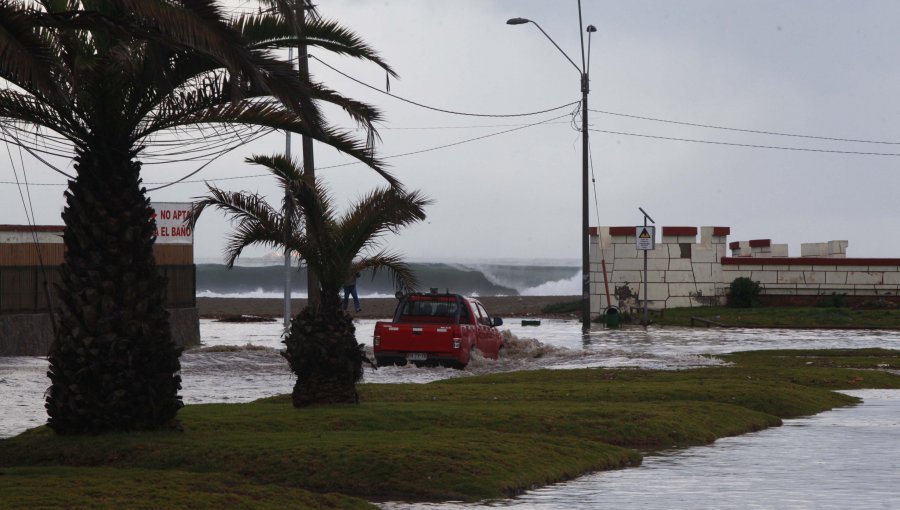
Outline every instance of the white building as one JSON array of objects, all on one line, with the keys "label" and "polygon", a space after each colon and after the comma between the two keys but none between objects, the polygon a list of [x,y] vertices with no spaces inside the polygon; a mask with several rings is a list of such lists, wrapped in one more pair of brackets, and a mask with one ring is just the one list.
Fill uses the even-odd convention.
[{"label": "white building", "polygon": [[[788,244],[774,244],[768,239],[727,242],[730,227],[661,227],[654,250],[647,251],[647,306],[653,309],[707,306],[724,303],[729,284],[737,277],[747,277],[761,284],[761,300],[767,304],[813,304],[824,295],[846,294],[850,303],[874,299],[900,301],[900,259],[874,258],[846,258],[848,241],[801,244],[801,257],[789,257]],[[644,252],[637,249],[636,226],[622,227],[591,228],[591,312],[593,316],[600,315],[611,304],[627,312],[632,307],[644,304]]]}]

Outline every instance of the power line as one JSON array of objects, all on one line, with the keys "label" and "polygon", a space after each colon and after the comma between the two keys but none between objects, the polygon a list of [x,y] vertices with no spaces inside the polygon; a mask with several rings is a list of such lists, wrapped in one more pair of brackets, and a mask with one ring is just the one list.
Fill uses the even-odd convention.
[{"label": "power line", "polygon": [[70,179],[74,179],[74,177],[61,170],[55,166],[51,164],[42,158],[33,151],[26,145],[22,144],[19,140],[15,135],[10,133],[4,125],[0,124],[0,129],[5,133],[16,141],[16,145],[22,147],[31,155],[40,161],[53,170],[60,174],[61,174]]},{"label": "power line", "polygon": [[552,112],[578,104],[579,100],[556,107],[538,111],[524,113],[506,114],[487,114],[462,112],[444,109],[430,106],[401,97],[368,84],[341,71],[313,55],[309,55],[309,58],[313,58],[335,72],[359,84],[383,94],[404,102],[426,109],[443,113],[465,116],[480,117],[502,118],[532,116]]},{"label": "power line", "polygon": [[[568,114],[546,120],[524,125],[501,131],[459,141],[434,147],[409,152],[405,153],[383,156],[382,159],[391,159],[424,153],[451,147],[460,145],[517,131],[538,125],[547,124],[568,116]],[[175,182],[182,183],[196,183],[200,182],[230,180],[268,176],[269,174],[254,174],[256,175],[237,176],[224,178],[196,180],[190,181],[185,180],[189,175],[182,179]],[[322,170],[349,166],[363,163],[357,161],[353,161],[347,163],[318,167],[317,170]],[[152,191],[160,188],[153,188],[148,191]],[[173,181],[167,185],[176,184]],[[160,184],[158,183],[147,183],[150,184]]]},{"label": "power line", "polygon": [[[379,131],[388,130],[444,130],[467,129],[488,129],[506,127],[511,127],[528,126],[529,124],[516,123],[518,124],[484,124],[476,125],[454,126],[417,126],[399,127],[379,126]],[[561,121],[559,122],[547,122],[544,124],[570,124],[570,121]],[[355,128],[355,130],[364,130],[364,128]]]},{"label": "power line", "polygon": [[[566,114],[541,121],[517,126],[513,128],[434,147],[398,154],[383,156],[382,159],[391,159],[424,153],[460,145],[501,135],[521,130],[540,125],[551,124],[558,120],[570,116]],[[166,182],[148,182],[147,185],[164,185],[147,190],[152,191],[175,184],[201,183],[262,177],[270,176],[268,173],[208,179],[186,180],[197,173],[213,161],[209,161],[202,167],[176,181]],[[318,170],[322,170],[362,164],[359,160],[347,163],[318,167]],[[64,184],[46,183],[31,183],[30,186],[64,186]],[[0,184],[13,184],[15,183],[0,180]]]},{"label": "power line", "polygon": [[861,139],[841,138],[810,135],[738,128],[672,120],[621,113],[599,110],[588,109],[592,112],[613,116],[629,118],[664,123],[721,130],[749,133],[799,138],[834,141],[875,144],[896,145],[900,145],[900,142],[878,141]]},{"label": "power line", "polygon": [[262,137],[266,135],[270,131],[265,131],[261,133],[258,130],[256,138],[252,137],[246,141],[235,131],[235,135],[240,139],[241,143],[221,151],[205,163],[192,172],[177,180],[166,183],[146,183],[149,184],[160,184],[160,185],[152,188],[148,188],[147,191],[154,191],[165,188],[184,181],[200,172],[218,158],[235,149]]},{"label": "power line", "polygon": [[604,130],[594,129],[589,129],[589,131],[608,134],[674,141],[719,145],[736,147],[755,148],[808,152],[828,153],[854,155],[881,156],[895,157],[900,156],[900,153],[886,153],[855,151],[850,151],[827,149],[820,149],[780,146],[749,144],[705,140],[670,137]]}]

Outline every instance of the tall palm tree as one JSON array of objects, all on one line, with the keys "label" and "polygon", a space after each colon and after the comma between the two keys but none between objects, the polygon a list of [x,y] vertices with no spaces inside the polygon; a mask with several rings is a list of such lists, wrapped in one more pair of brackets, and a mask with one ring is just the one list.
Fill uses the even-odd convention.
[{"label": "tall palm tree", "polygon": [[285,45],[308,44],[373,62],[392,74],[391,69],[354,34],[334,22],[316,21],[304,26],[301,35],[277,13],[230,18],[211,0],[0,0],[0,122],[23,133],[38,126],[74,145],[74,178],[70,180],[63,214],[65,255],[58,294],[58,327],[49,357],[51,386],[46,402],[50,427],[60,434],[158,428],[173,425],[180,405],[179,349],[172,342],[163,300],[164,280],[158,275],[152,251],[155,223],[140,175],[142,154],[160,132],[173,132],[187,126],[257,125],[305,134],[358,158],[394,184],[366,143],[328,125],[320,114],[317,100],[338,104],[356,121],[368,129],[381,117],[379,111],[309,80],[300,79],[290,63],[279,58],[273,50]]},{"label": "tall palm tree", "polygon": [[[207,207],[219,208],[238,223],[226,248],[226,265],[231,268],[245,247],[256,244],[271,247],[282,247],[299,255],[318,276],[318,288],[309,291],[318,293],[319,300],[313,301],[294,317],[287,338],[285,356],[297,378],[292,395],[295,408],[320,403],[354,403],[358,401],[355,385],[362,377],[364,354],[362,345],[357,343],[351,317],[342,310],[339,293],[344,282],[357,272],[386,270],[391,274],[398,289],[411,291],[417,284],[415,277],[399,256],[378,249],[381,237],[425,218],[424,207],[431,202],[418,192],[408,193],[394,186],[376,190],[363,197],[343,215],[338,215],[324,187],[303,173],[294,162],[282,156],[255,156],[247,162],[264,166],[276,177],[290,203],[280,209],[273,208],[258,194],[224,191],[208,184],[209,195],[194,202],[189,218],[193,225]],[[292,211],[288,217],[281,211]]]}]

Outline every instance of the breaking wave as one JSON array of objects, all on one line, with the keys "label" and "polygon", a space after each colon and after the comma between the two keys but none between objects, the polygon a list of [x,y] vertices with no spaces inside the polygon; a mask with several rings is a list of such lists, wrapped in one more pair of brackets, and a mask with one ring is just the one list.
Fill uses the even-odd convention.
[{"label": "breaking wave", "polygon": [[[435,288],[465,295],[490,296],[531,295],[581,295],[581,272],[579,267],[567,265],[535,265],[456,263],[410,263],[420,282],[420,291]],[[223,264],[197,264],[197,297],[262,298],[283,298],[284,268],[278,265],[258,266],[236,266],[229,270]],[[394,296],[396,290],[389,274],[383,270],[375,274],[363,274],[358,281],[359,296],[370,298]],[[293,296],[300,298],[307,296],[305,267],[292,273],[291,283]]]}]

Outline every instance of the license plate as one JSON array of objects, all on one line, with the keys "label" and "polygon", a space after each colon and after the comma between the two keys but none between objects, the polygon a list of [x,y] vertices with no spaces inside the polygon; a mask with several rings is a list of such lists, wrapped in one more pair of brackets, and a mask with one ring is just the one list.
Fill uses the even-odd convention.
[{"label": "license plate", "polygon": [[412,361],[423,361],[427,360],[427,354],[425,353],[409,353],[406,355],[406,359]]}]

